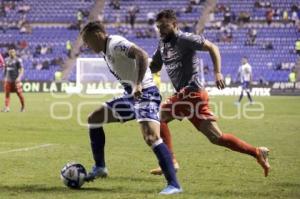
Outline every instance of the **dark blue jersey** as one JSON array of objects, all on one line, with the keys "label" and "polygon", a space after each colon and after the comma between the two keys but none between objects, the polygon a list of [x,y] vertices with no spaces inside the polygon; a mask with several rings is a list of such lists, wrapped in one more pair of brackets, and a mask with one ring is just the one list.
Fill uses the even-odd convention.
[{"label": "dark blue jersey", "polygon": [[198,90],[204,87],[200,81],[198,72],[199,70],[199,60],[196,54],[196,50],[202,50],[205,39],[203,35],[197,35],[189,33],[179,32],[167,42],[160,40],[158,47],[154,54],[152,58],[153,62],[156,67],[161,67],[163,63],[174,87],[178,91],[185,87]]},{"label": "dark blue jersey", "polygon": [[22,64],[22,60],[17,58],[11,58],[9,57],[5,59],[5,63],[4,78],[7,81],[14,81],[18,78],[19,74],[19,69],[23,67]]}]

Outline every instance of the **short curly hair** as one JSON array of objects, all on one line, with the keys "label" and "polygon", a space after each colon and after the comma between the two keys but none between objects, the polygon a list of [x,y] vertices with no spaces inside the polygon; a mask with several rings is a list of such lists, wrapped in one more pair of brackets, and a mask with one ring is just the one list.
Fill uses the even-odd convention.
[{"label": "short curly hair", "polygon": [[91,22],[90,22],[86,25],[84,27],[81,31],[81,34],[83,34],[87,32],[99,32],[106,33],[105,27],[103,23],[99,21],[93,21]]},{"label": "short curly hair", "polygon": [[162,19],[162,18],[171,19],[177,21],[177,19],[175,11],[171,9],[166,9],[161,11],[157,14],[156,19],[156,21],[158,21]]}]

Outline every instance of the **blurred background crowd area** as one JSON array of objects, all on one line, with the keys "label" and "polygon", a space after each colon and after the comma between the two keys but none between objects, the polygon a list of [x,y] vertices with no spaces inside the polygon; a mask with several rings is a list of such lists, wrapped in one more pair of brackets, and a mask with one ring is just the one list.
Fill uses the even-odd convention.
[{"label": "blurred background crowd area", "polygon": [[[25,69],[24,81],[53,81],[56,72],[65,70],[67,60],[74,59],[78,57],[96,57],[78,41],[80,29],[92,17],[105,23],[109,34],[119,34],[139,45],[148,52],[150,57],[156,49],[159,37],[155,23],[156,14],[163,9],[174,9],[178,17],[180,30],[187,32],[195,32],[197,23],[202,15],[207,2],[203,0],[92,0],[66,0],[62,1],[50,0],[0,0],[0,53],[6,58],[9,47],[17,48],[18,56],[22,58]],[[207,16],[205,28],[203,33],[205,37],[219,46],[222,58],[223,75],[235,81],[238,68],[242,57],[247,56],[252,67],[254,80],[260,84],[267,84],[271,82],[281,82],[296,81],[289,78],[291,72],[296,74],[300,67],[299,57],[300,53],[300,2],[295,0],[265,0],[255,1],[233,0],[219,0]],[[203,66],[206,81],[214,81],[211,61],[208,54],[199,52],[199,57]],[[75,82],[76,74],[76,67],[72,67],[67,79]]]}]

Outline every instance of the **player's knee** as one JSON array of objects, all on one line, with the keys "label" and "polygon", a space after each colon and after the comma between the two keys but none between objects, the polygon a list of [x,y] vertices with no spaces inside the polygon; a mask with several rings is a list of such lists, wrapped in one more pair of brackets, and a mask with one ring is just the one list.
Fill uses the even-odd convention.
[{"label": "player's knee", "polygon": [[159,139],[159,135],[151,128],[149,127],[151,126],[145,125],[143,127],[143,135],[144,139],[147,144],[147,145],[151,146]]},{"label": "player's knee", "polygon": [[214,135],[213,136],[209,136],[208,138],[211,143],[214,144],[218,144],[219,137]]},{"label": "player's knee", "polygon": [[218,144],[219,139],[221,136],[221,134],[220,134],[206,130],[207,129],[201,129],[200,131],[205,135],[212,144]]},{"label": "player's knee", "polygon": [[94,115],[93,113],[90,113],[87,119],[88,124],[93,124],[95,122]]},{"label": "player's knee", "polygon": [[145,135],[144,138],[145,141],[148,146],[152,146],[159,138],[158,135],[154,134],[150,134],[152,135]]},{"label": "player's knee", "polygon": [[93,112],[90,114],[89,115],[87,119],[88,124],[102,124],[104,122],[103,118],[99,112]]}]

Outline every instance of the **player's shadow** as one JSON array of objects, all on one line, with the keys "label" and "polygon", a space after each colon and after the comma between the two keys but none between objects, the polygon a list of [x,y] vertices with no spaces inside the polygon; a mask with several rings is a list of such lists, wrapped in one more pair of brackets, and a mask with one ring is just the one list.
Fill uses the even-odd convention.
[{"label": "player's shadow", "polygon": [[300,187],[300,183],[296,183],[286,182],[279,182],[274,184],[277,186],[283,188],[299,188]]},{"label": "player's shadow", "polygon": [[78,189],[70,189],[66,187],[62,186],[54,186],[48,187],[44,185],[37,185],[31,184],[33,185],[26,185],[10,186],[4,185],[6,186],[0,186],[0,193],[3,192],[13,192],[36,193],[48,193],[46,192],[53,193],[64,193],[67,191],[72,191],[77,192],[75,191],[84,192],[113,192],[119,189],[117,188],[107,188],[85,187]]},{"label": "player's shadow", "polygon": [[145,194],[152,194],[156,192],[152,188],[140,190],[141,189],[135,190],[137,189],[128,189],[128,187],[116,186],[110,188],[92,187],[83,187],[79,189],[70,189],[66,187],[62,186],[51,186],[47,187],[46,185],[36,184],[32,184],[30,185],[20,185],[10,186],[6,185],[0,186],[0,193],[4,193],[7,192],[11,193],[24,194],[29,193],[27,194],[34,193],[55,193],[59,194],[62,193],[83,192],[90,192],[111,193],[126,193],[126,194],[130,193],[134,193],[141,192]]},{"label": "player's shadow", "polygon": [[109,177],[108,180],[113,181],[118,181],[118,182],[122,181],[130,183],[131,182],[146,182],[157,183],[161,182],[162,179],[158,177],[159,178],[147,177],[136,177],[120,176],[111,176],[113,177]]}]

